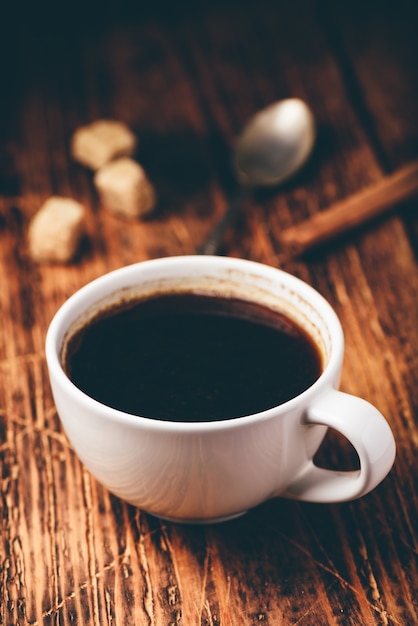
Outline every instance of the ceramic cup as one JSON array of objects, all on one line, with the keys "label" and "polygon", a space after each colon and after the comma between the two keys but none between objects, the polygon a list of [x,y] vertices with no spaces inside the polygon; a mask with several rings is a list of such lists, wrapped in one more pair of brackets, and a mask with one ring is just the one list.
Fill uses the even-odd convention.
[{"label": "ceramic cup", "polygon": [[[389,425],[380,412],[366,400],[338,391],[344,348],[343,331],[335,312],[319,293],[296,277],[270,266],[234,258],[202,256],[182,256],[141,262],[109,273],[84,286],[64,303],[51,322],[46,338],[46,356],[52,390],[58,413],[73,448],[92,475],[112,493],[154,515],[171,520],[196,523],[220,521],[237,516],[273,497],[280,496],[306,501],[328,503],[345,501],[363,496],[382,481],[392,467],[395,456],[395,442]],[[222,421],[194,423],[160,421],[124,413],[99,403],[78,389],[68,378],[60,361],[60,352],[64,338],[70,329],[104,304],[120,299],[121,294],[143,295],[177,290],[206,292],[226,297],[233,296],[251,300],[282,311],[306,330],[315,341],[323,357],[324,367],[319,379],[300,395],[276,407],[259,413]],[[333,471],[317,467],[313,460],[329,426],[349,440],[358,454],[360,465],[359,471]]]}]

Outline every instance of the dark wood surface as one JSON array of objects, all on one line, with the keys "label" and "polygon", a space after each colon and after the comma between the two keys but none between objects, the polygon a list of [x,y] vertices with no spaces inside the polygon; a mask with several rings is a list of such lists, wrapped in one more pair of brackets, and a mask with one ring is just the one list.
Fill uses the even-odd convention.
[{"label": "dark wood surface", "polygon": [[[280,232],[418,158],[418,47],[416,2],[230,2],[140,5],[80,3],[43,7],[17,5],[10,16],[2,16],[0,156],[0,624],[241,626],[254,624],[316,626],[339,624],[411,626],[418,623],[418,498],[417,494],[418,400],[418,198],[301,259],[282,262],[279,241]],[[113,497],[94,480],[76,458],[60,426],[51,397],[44,357],[44,338],[49,321],[61,303],[81,285],[111,269],[149,258],[194,252],[225,209],[235,190],[229,155],[235,135],[256,109],[291,95],[308,101],[318,121],[318,139],[312,159],[298,177],[281,188],[255,194],[246,202],[236,228],[226,236],[222,253],[281,266],[315,286],[332,304],[342,320],[347,347],[341,388],[370,400],[385,414],[396,436],[398,453],[393,471],[376,490],[358,501],[330,506],[271,500],[236,521],[207,527],[180,526],[159,521]],[[99,207],[90,172],[70,160],[69,140],[76,127],[102,117],[122,119],[139,135],[138,159],[147,170],[159,194],[158,212],[150,220],[126,223]],[[76,262],[67,266],[35,266],[28,257],[26,236],[29,219],[51,193],[78,198],[87,209],[88,237]],[[320,461],[334,467],[349,468],[356,462],[346,444],[331,434]]]}]

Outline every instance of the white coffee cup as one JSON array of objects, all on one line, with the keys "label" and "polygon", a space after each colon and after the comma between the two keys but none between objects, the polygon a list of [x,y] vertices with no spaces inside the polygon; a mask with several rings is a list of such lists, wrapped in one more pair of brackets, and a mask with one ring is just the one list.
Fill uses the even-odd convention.
[{"label": "white coffee cup", "polygon": [[[92,475],[112,493],[150,513],[166,519],[195,523],[220,521],[237,516],[273,497],[280,496],[307,501],[329,503],[351,500],[366,494],[385,478],[394,463],[395,443],[390,427],[381,413],[366,400],[338,391],[344,348],[343,332],[336,314],[324,298],[310,286],[292,275],[266,265],[233,258],[202,256],[184,256],[152,260],[131,265],[102,276],[79,290],[64,303],[51,322],[46,339],[46,355],[53,395],[60,418],[73,448]],[[162,421],[128,414],[106,406],[88,396],[75,386],[65,373],[60,358],[63,341],[68,332],[104,305],[120,299],[121,295],[135,296],[176,290],[205,292],[226,297],[235,296],[253,301],[281,311],[294,320],[310,334],[321,351],[325,365],[319,379],[300,395],[274,408],[255,414],[222,421],[190,423]],[[357,471],[334,471],[317,467],[313,460],[329,426],[349,439],[358,455],[361,468]]]}]

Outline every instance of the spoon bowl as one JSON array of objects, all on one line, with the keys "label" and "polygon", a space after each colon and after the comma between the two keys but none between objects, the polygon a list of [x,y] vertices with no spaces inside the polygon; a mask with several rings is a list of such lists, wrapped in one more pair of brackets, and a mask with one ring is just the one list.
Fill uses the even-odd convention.
[{"label": "spoon bowl", "polygon": [[257,113],[247,124],[235,142],[233,161],[235,172],[240,189],[231,202],[223,217],[217,224],[199,249],[199,254],[216,254],[226,230],[234,221],[240,209],[245,193],[254,188],[279,185],[292,176],[304,165],[312,150],[315,140],[315,122],[313,114],[305,102],[295,97],[274,103]]},{"label": "spoon bowl", "polygon": [[305,102],[296,98],[291,98],[272,104],[255,115],[245,127],[236,142],[234,152],[234,165],[237,178],[241,185],[252,187],[278,185],[290,177],[302,167],[311,153],[315,139],[315,122],[313,114]]}]

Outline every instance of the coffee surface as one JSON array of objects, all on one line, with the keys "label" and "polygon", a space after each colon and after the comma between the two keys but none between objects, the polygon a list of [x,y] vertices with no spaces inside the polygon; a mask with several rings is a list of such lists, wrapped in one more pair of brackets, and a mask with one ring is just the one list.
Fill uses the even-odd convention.
[{"label": "coffee surface", "polygon": [[122,304],[100,313],[68,340],[63,365],[70,379],[86,394],[111,407],[136,415],[167,421],[203,422],[229,419],[262,411],[283,403],[304,391],[320,376],[322,364],[318,349],[308,334],[285,316],[256,304],[227,298],[189,294],[168,294]]}]

